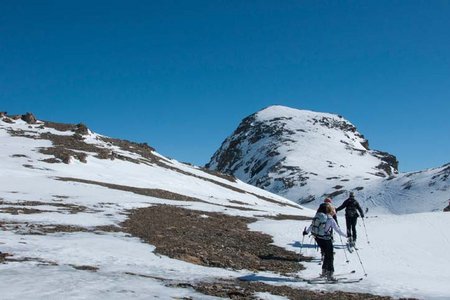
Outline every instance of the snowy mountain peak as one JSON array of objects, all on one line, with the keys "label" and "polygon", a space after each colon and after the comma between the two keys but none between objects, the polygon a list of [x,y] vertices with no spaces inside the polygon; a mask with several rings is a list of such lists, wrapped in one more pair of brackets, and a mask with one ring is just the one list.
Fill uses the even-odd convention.
[{"label": "snowy mountain peak", "polygon": [[[280,195],[299,203],[306,204],[313,208],[327,196],[333,197],[338,203],[347,197],[349,191],[353,191],[363,198],[366,206],[375,207],[392,212],[430,211],[440,208],[442,190],[435,194],[433,188],[425,188],[426,194],[424,198],[431,198],[432,205],[422,205],[418,208],[399,209],[384,189],[387,186],[399,193],[397,198],[406,201],[410,191],[399,192],[406,187],[403,175],[398,173],[398,162],[395,156],[385,152],[370,149],[368,141],[351,122],[339,115],[302,110],[281,106],[270,106],[243,119],[233,134],[225,140],[205,167],[232,175],[244,181]],[[445,173],[445,167],[421,173],[407,174],[409,180],[420,177],[419,184],[412,180],[412,185],[419,186],[425,185],[424,179],[429,178],[426,182],[430,186],[436,186],[437,174]],[[448,184],[448,178],[438,185],[445,191]]]},{"label": "snowy mountain peak", "polygon": [[255,113],[260,120],[268,120],[282,116],[288,118],[300,119],[304,119],[322,117],[342,119],[342,116],[332,114],[328,113],[317,112],[309,110],[304,110],[292,108],[286,106],[278,105],[273,105],[265,108]]},{"label": "snowy mountain peak", "polygon": [[281,106],[271,106],[245,118],[239,125],[235,132],[224,141],[220,149],[216,152],[206,167],[233,175],[244,181],[279,194],[301,203],[307,203],[328,195],[337,196],[347,190],[360,190],[364,181],[387,177],[397,173],[397,161],[395,157],[387,153],[370,150],[368,142],[355,126],[340,116],[327,113],[321,113],[305,110],[299,110]]},{"label": "snowy mountain peak", "polygon": [[303,130],[304,131],[309,130],[313,132],[319,132],[321,128],[325,131],[340,131],[353,134],[355,138],[351,138],[351,143],[357,148],[363,150],[369,150],[368,142],[362,134],[358,133],[356,127],[342,116],[328,113],[324,113],[307,110],[301,110],[278,105],[276,106],[270,106],[256,113],[255,116],[256,120],[260,122],[274,122],[283,121],[285,128],[299,131]]}]

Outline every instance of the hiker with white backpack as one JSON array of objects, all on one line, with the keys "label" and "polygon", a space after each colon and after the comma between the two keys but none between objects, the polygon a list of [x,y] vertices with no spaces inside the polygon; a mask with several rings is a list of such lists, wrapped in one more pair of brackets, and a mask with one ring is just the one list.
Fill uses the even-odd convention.
[{"label": "hiker with white backpack", "polygon": [[343,232],[339,227],[333,217],[334,210],[332,206],[327,203],[322,203],[319,208],[309,227],[303,231],[303,235],[310,233],[315,237],[316,241],[320,248],[322,253],[323,253],[324,259],[322,266],[322,272],[321,277],[325,277],[328,281],[335,281],[334,272],[334,258],[332,234],[332,230],[334,230],[343,237],[347,237],[346,233]]}]

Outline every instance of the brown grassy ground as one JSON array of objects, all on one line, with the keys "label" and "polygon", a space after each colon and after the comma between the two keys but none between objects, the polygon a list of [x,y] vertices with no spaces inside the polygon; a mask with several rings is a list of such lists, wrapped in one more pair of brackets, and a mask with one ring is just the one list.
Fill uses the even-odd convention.
[{"label": "brown grassy ground", "polygon": [[259,299],[253,295],[258,292],[267,292],[274,295],[283,296],[289,299],[296,300],[321,300],[325,299],[334,300],[384,300],[393,299],[390,297],[379,296],[366,293],[351,293],[338,291],[334,292],[314,291],[295,288],[287,286],[276,286],[258,282],[232,281],[223,281],[225,282],[213,283],[201,283],[192,287],[197,291],[207,295],[221,297],[231,299]]},{"label": "brown grassy ground", "polygon": [[268,235],[258,232],[249,231],[247,225],[256,219],[231,216],[218,213],[195,211],[173,206],[162,205],[152,207],[133,210],[127,221],[123,223],[125,231],[141,238],[151,244],[156,246],[156,252],[174,258],[206,266],[237,269],[260,270],[268,270],[280,273],[294,273],[304,268],[298,261],[309,259],[271,244],[273,239]]}]

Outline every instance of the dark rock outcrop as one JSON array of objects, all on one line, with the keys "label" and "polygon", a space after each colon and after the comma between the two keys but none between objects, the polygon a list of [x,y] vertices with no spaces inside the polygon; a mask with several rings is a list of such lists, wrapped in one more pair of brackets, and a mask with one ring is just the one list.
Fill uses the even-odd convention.
[{"label": "dark rock outcrop", "polygon": [[35,116],[31,113],[27,112],[26,114],[21,116],[21,119],[29,124],[36,124],[37,120]]},{"label": "dark rock outcrop", "polygon": [[398,165],[399,163],[396,157],[396,156],[393,155],[386,152],[380,151],[374,151],[374,155],[382,160],[382,164],[381,162],[377,167],[379,169],[384,171],[389,175],[397,174],[398,172]]},{"label": "dark rock outcrop", "polygon": [[442,210],[445,212],[450,212],[450,198],[449,201],[448,199],[449,203],[447,207]]},{"label": "dark rock outcrop", "polygon": [[5,117],[1,120],[4,122],[9,124],[13,124],[14,122],[11,118],[7,117]]},{"label": "dark rock outcrop", "polygon": [[85,124],[81,123],[80,123],[76,125],[75,133],[81,135],[87,135],[89,134],[89,130],[87,126]]}]

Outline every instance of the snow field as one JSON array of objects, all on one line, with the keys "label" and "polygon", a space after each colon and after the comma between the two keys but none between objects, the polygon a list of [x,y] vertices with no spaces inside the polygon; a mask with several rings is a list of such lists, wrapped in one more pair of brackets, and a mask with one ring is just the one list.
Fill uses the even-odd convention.
[{"label": "snow field", "polygon": [[[335,284],[327,286],[308,286],[312,289],[322,288],[328,290],[339,290],[353,292],[370,293],[395,297],[415,297],[421,299],[450,299],[450,267],[450,233],[447,229],[450,225],[450,214],[436,212],[406,215],[381,215],[365,219],[370,245],[367,241],[361,218],[358,219],[358,252],[366,272],[369,276],[365,277],[356,252],[350,253],[344,252],[344,248],[338,235],[334,236],[335,254],[334,265],[336,274],[345,273],[355,270],[356,274],[344,275],[350,278],[365,278],[361,282],[353,284]],[[305,226],[309,226],[310,222],[306,221],[261,221],[251,224],[250,229],[265,232],[274,236],[274,244],[284,247],[289,250],[300,252],[302,236],[301,232]],[[301,250],[302,254],[320,259],[320,252],[314,248],[314,240],[307,235]],[[317,262],[303,263],[307,269],[298,274],[303,278],[314,278],[321,272],[321,267]],[[340,216],[339,221],[341,228],[345,229],[345,219]],[[346,253],[350,262],[346,263]]]}]

